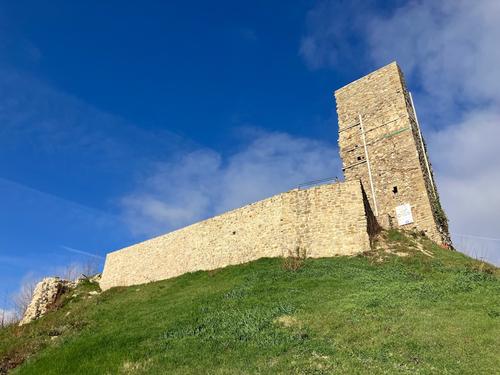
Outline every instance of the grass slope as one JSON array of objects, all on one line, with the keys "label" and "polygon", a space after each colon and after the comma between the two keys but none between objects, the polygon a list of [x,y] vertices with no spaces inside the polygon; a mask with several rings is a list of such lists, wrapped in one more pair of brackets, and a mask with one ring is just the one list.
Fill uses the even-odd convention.
[{"label": "grass slope", "polygon": [[393,250],[391,254],[379,249],[363,256],[306,260],[300,269],[291,271],[284,268],[284,259],[267,259],[210,272],[199,272],[160,282],[128,288],[116,288],[96,296],[89,296],[88,291],[98,287],[89,283],[80,286],[76,296],[68,295],[62,303],[62,308],[27,326],[0,330],[0,362],[5,369],[29,356],[13,373],[20,374],[98,374],[141,373],[154,374],[177,373],[181,374],[290,373],[310,374],[337,373],[430,373],[491,374],[499,372],[500,322],[500,286],[497,269],[458,253],[441,249],[426,239],[397,232],[383,234],[382,247]]}]

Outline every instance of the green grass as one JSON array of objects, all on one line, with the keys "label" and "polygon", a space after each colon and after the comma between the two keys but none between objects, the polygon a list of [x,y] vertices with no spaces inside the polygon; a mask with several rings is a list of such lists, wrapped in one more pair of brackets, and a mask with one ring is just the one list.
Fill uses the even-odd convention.
[{"label": "green grass", "polygon": [[[282,259],[267,259],[210,272],[199,272],[160,282],[126,288],[116,288],[96,296],[88,296],[87,291],[97,287],[90,284],[80,286],[77,297],[66,296],[62,308],[29,325],[0,330],[0,364],[13,357],[28,358],[12,372],[18,374],[166,374],[234,374],[244,373],[274,374],[385,373],[494,374],[500,370],[500,286],[497,269],[456,252],[445,250],[418,236],[391,231],[385,234],[377,249],[363,256],[329,258],[305,261],[297,271],[285,270]],[[408,256],[398,256],[385,252],[387,248]],[[422,248],[433,256],[426,255],[416,249]]]}]

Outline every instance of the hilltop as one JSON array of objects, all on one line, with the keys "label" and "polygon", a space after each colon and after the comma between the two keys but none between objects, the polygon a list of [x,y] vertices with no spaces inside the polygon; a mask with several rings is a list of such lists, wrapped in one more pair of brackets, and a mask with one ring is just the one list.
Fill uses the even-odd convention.
[{"label": "hilltop", "polygon": [[371,251],[358,256],[315,259],[265,259],[213,271],[187,274],[173,279],[136,286],[113,288],[101,294],[97,284],[86,280],[59,301],[59,308],[41,319],[21,327],[13,326],[0,330],[0,374],[14,367],[13,374],[89,374],[142,373],[153,374],[176,373],[184,374],[289,373],[311,374],[346,373],[495,373],[500,366],[497,350],[500,346],[500,286],[498,269],[457,252],[443,249],[419,234],[390,231],[382,233]]}]

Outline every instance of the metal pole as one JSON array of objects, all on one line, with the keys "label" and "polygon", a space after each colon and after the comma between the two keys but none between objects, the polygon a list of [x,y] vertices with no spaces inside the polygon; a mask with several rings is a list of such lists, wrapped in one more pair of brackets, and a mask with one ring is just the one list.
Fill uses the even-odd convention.
[{"label": "metal pole", "polygon": [[372,195],[374,206],[374,212],[375,216],[378,216],[378,211],[375,193],[370,164],[365,135],[364,129],[362,121],[362,117],[359,113],[359,121],[361,129],[361,133],[364,147],[366,161],[367,163],[368,172],[370,184]]},{"label": "metal pole", "polygon": [[436,197],[436,191],[433,180],[428,159],[421,132],[419,123],[414,104],[413,99],[411,92],[409,92],[410,99],[416,123],[418,133],[423,153],[426,166],[433,191],[434,196]]}]

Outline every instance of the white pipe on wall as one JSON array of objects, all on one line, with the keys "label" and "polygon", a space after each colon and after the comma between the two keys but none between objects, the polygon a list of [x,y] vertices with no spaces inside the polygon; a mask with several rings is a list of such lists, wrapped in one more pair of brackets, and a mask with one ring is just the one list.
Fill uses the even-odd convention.
[{"label": "white pipe on wall", "polygon": [[368,172],[370,184],[374,206],[374,212],[375,216],[378,216],[378,211],[375,192],[372,176],[371,169],[371,165],[369,159],[364,129],[362,119],[362,117],[359,113],[359,120],[364,148],[366,161],[367,163]]}]

